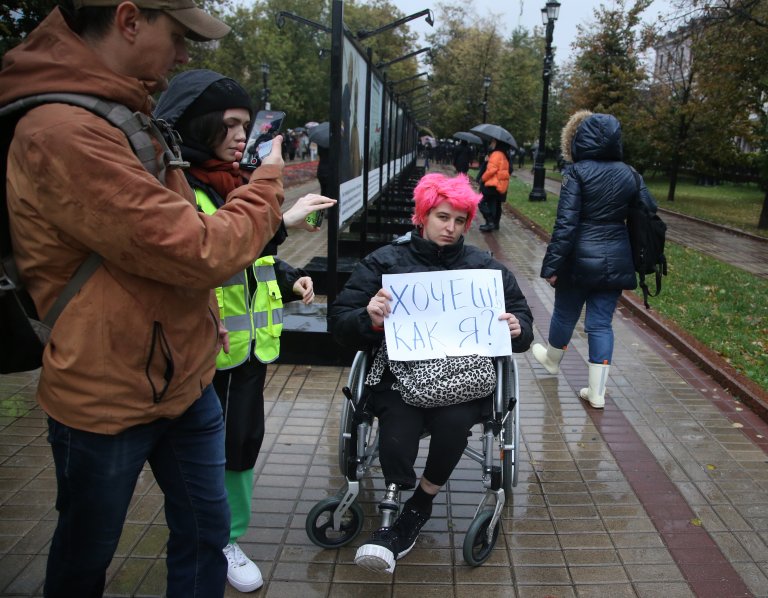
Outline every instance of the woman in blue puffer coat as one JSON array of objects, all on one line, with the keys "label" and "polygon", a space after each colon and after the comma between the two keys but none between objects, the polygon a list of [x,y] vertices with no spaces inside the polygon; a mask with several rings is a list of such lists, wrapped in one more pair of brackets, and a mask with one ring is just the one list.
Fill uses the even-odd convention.
[{"label": "woman in blue puffer coat", "polygon": [[[556,374],[582,309],[586,303],[585,329],[589,348],[589,387],[580,390],[579,396],[595,408],[603,408],[605,389],[612,356],[614,339],[611,321],[622,289],[636,289],[637,283],[628,234],[625,223],[631,201],[638,195],[638,185],[634,171],[621,160],[623,155],[620,123],[614,116],[581,111],[574,114],[563,129],[561,141],[563,155],[570,164],[565,168],[555,224],[540,273],[555,289],[555,303],[548,336],[548,346],[534,344],[531,352],[550,374]],[[656,205],[640,177],[640,197],[655,213]]]}]

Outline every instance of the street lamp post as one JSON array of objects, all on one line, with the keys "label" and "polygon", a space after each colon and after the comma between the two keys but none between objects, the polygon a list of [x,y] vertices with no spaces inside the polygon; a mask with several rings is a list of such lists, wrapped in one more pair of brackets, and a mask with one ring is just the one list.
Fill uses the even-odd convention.
[{"label": "street lamp post", "polygon": [[483,81],[484,93],[484,98],[482,103],[483,107],[483,123],[487,123],[487,114],[488,92],[492,80],[490,76],[485,76]]},{"label": "street lamp post", "polygon": [[533,169],[533,186],[529,196],[529,201],[546,201],[546,192],[544,188],[545,174],[544,162],[545,154],[545,143],[549,89],[553,64],[552,43],[554,26],[559,14],[560,3],[555,0],[546,2],[546,7],[541,9],[543,23],[546,28],[546,47],[543,70],[543,90],[539,138],[535,161]]},{"label": "street lamp post", "polygon": [[267,63],[261,63],[261,70],[263,77],[262,103],[265,110],[270,110],[271,106],[269,101],[270,91],[268,87],[268,77],[270,70],[270,65]]}]

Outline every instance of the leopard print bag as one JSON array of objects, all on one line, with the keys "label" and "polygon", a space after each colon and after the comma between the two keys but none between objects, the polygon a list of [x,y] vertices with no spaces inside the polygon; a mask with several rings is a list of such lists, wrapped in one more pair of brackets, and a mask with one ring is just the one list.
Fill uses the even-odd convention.
[{"label": "leopard print bag", "polygon": [[435,359],[411,361],[389,361],[385,340],[376,355],[366,380],[366,384],[373,386],[381,380],[384,371],[387,365],[397,381],[393,385],[393,389],[400,392],[404,402],[417,407],[433,408],[466,402],[491,395],[496,386],[496,372],[491,358],[477,355],[457,356]]}]

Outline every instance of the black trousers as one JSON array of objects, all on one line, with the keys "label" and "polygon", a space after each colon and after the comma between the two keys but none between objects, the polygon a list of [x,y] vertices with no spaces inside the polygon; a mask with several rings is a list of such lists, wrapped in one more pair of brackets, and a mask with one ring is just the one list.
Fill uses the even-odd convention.
[{"label": "black trousers", "polygon": [[494,224],[497,228],[500,222],[503,206],[506,200],[506,195],[498,192],[495,187],[484,187],[483,192],[483,197],[479,205],[480,211],[488,224]]},{"label": "black trousers", "polygon": [[265,434],[264,396],[263,394],[267,370],[267,366],[251,355],[248,361],[231,369],[217,371],[214,377],[213,385],[221,402],[225,420],[225,441],[226,471],[244,471],[254,468]]},{"label": "black trousers", "polygon": [[496,199],[496,210],[494,214],[494,224],[497,229],[500,227],[500,223],[501,217],[503,213],[503,207],[506,202],[506,195],[498,194],[498,196]]},{"label": "black trousers", "polygon": [[404,402],[399,392],[391,389],[392,375],[387,371],[382,382],[372,389],[370,398],[372,411],[379,420],[379,458],[386,484],[395,483],[406,489],[415,488],[417,481],[414,466],[418,453],[420,437],[425,430],[430,433],[428,454],[423,476],[432,483],[441,486],[445,485],[467,446],[467,440],[471,427],[481,420],[490,403],[487,398],[479,399],[446,407],[430,408],[415,407]]}]

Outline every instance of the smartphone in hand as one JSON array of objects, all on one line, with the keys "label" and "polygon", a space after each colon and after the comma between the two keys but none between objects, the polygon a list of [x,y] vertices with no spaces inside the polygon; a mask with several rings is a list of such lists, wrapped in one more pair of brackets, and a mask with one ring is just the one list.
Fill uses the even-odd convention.
[{"label": "smartphone in hand", "polygon": [[284,112],[278,111],[259,111],[254,119],[240,164],[241,169],[253,170],[258,167],[263,159],[271,152],[273,140],[274,136],[278,134],[282,128],[286,116]]}]

